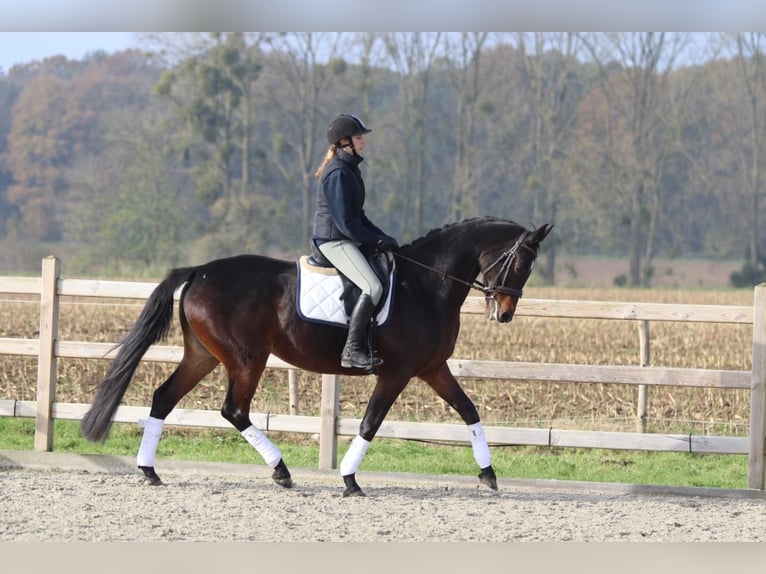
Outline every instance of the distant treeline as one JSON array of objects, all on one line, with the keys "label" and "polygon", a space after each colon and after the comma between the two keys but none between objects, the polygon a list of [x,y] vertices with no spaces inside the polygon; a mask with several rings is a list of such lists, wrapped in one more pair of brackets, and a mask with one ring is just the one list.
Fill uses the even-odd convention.
[{"label": "distant treeline", "polygon": [[629,260],[628,285],[651,285],[655,257],[741,260],[743,269],[733,279],[743,286],[761,280],[764,239],[760,234],[766,150],[766,33],[462,33],[240,33],[143,35],[145,49],[108,54],[96,51],[79,62],[59,56],[19,65],[0,75],[0,268],[19,272],[38,271],[41,257],[53,252],[65,259],[67,274],[157,275],[169,267],[247,251],[287,257],[307,252],[314,201],[314,172],[326,153],[325,126],[339,112],[357,113],[372,127],[364,161],[368,216],[404,243],[438,226],[477,215],[498,215],[531,226],[549,222],[556,224],[535,274],[553,284],[556,254],[616,256]]}]

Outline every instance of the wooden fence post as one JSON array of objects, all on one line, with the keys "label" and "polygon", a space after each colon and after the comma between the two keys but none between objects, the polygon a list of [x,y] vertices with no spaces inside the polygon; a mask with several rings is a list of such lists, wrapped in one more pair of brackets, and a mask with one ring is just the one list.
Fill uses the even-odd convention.
[{"label": "wooden fence post", "polygon": [[36,418],[34,448],[39,451],[51,451],[53,447],[53,420],[51,416],[52,404],[55,400],[57,363],[54,351],[58,335],[59,296],[57,292],[57,283],[60,276],[60,260],[53,256],[48,256],[42,260],[42,274],[40,308],[39,346],[37,390]]},{"label": "wooden fence post", "polygon": [[299,415],[299,399],[298,376],[297,369],[291,368],[288,371],[288,388],[289,410],[289,415]]},{"label": "wooden fence post", "polygon": [[321,406],[319,464],[319,469],[332,469],[337,468],[337,423],[339,415],[339,397],[340,375],[322,374]]},{"label": "wooden fence post", "polygon": [[766,446],[766,300],[766,284],[762,283],[756,286],[754,292],[752,368],[752,378],[750,400],[749,446],[748,487],[754,489],[764,490],[764,453]]},{"label": "wooden fence post", "polygon": [[[637,415],[637,432],[645,434],[647,425],[648,399],[648,385],[642,384],[638,386]],[[640,350],[640,366],[645,367],[649,366],[650,362],[650,336],[649,321],[643,320],[638,323]]]}]

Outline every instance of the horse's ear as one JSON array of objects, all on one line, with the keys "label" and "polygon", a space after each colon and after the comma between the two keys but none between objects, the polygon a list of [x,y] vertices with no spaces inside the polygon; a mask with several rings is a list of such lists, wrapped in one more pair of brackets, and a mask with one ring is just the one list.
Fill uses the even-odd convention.
[{"label": "horse's ear", "polygon": [[528,241],[531,243],[538,244],[544,240],[551,231],[555,225],[546,223],[536,229],[532,232]]}]

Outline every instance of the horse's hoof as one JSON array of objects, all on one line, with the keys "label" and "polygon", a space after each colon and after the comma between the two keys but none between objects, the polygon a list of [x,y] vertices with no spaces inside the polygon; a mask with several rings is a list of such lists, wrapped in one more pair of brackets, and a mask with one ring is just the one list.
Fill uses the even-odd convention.
[{"label": "horse's hoof", "polygon": [[275,483],[285,488],[292,488],[294,484],[291,478],[290,477],[284,478],[272,477]]},{"label": "horse's hoof", "polygon": [[497,481],[495,473],[491,465],[487,467],[482,469],[478,476],[481,483],[487,485],[491,489],[497,491],[498,489]]},{"label": "horse's hoof", "polygon": [[164,484],[156,473],[154,467],[142,466],[138,466],[144,472],[144,478],[142,484],[150,486],[160,486],[164,485]]},{"label": "horse's hoof", "polygon": [[280,477],[272,476],[273,481],[277,484],[285,488],[292,488],[294,484],[291,477]]},{"label": "horse's hoof", "polygon": [[355,478],[355,474],[352,474],[343,476],[343,479],[346,486],[342,496],[345,498],[348,497],[362,497],[366,496],[365,494],[356,482]]},{"label": "horse's hoof", "polygon": [[282,459],[274,469],[272,476],[273,481],[277,484],[285,488],[292,488],[293,484],[290,473]]},{"label": "horse's hoof", "polygon": [[356,489],[348,488],[345,489],[342,496],[345,498],[348,497],[366,497],[366,494],[358,487],[354,488]]}]

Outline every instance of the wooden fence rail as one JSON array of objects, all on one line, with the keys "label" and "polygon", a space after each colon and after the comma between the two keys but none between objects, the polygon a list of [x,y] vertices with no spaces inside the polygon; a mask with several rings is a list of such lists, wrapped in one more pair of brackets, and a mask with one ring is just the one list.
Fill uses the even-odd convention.
[{"label": "wooden fence rail", "polygon": [[[453,359],[448,362],[456,377],[553,382],[631,384],[645,390],[650,385],[750,389],[750,416],[748,437],[735,437],[588,431],[488,426],[485,431],[489,443],[500,444],[666,451],[748,455],[748,488],[764,490],[766,435],[766,283],[754,288],[754,306],[696,305],[523,299],[518,307],[517,316],[629,320],[638,322],[641,341],[641,366],[561,364]],[[58,340],[58,309],[61,296],[128,299],[146,299],[158,283],[69,279],[60,277],[60,261],[53,256],[43,259],[41,278],[0,277],[0,293],[37,295],[40,299],[40,322],[39,339],[0,338],[0,354],[38,357],[37,401],[0,400],[0,416],[35,417],[35,450],[53,450],[53,420],[58,419],[80,420],[90,405],[55,402],[56,358],[110,359],[115,355],[114,344]],[[752,371],[651,367],[648,363],[648,321],[705,322],[753,324]],[[319,468],[336,468],[338,436],[355,436],[361,420],[340,418],[338,375],[322,375],[321,417],[290,414],[252,413],[253,423],[262,430],[320,434]],[[376,436],[394,438],[466,442],[465,425],[385,421]],[[165,422],[170,425],[230,428],[218,411],[175,409]],[[143,360],[176,363],[182,358],[183,347],[154,345]],[[120,406],[113,419],[117,422],[134,422],[148,415],[148,407]],[[486,312],[482,297],[468,297],[461,312],[473,314]],[[292,365],[271,356],[267,368],[294,369]],[[641,418],[642,400],[639,392],[639,424]]]}]

